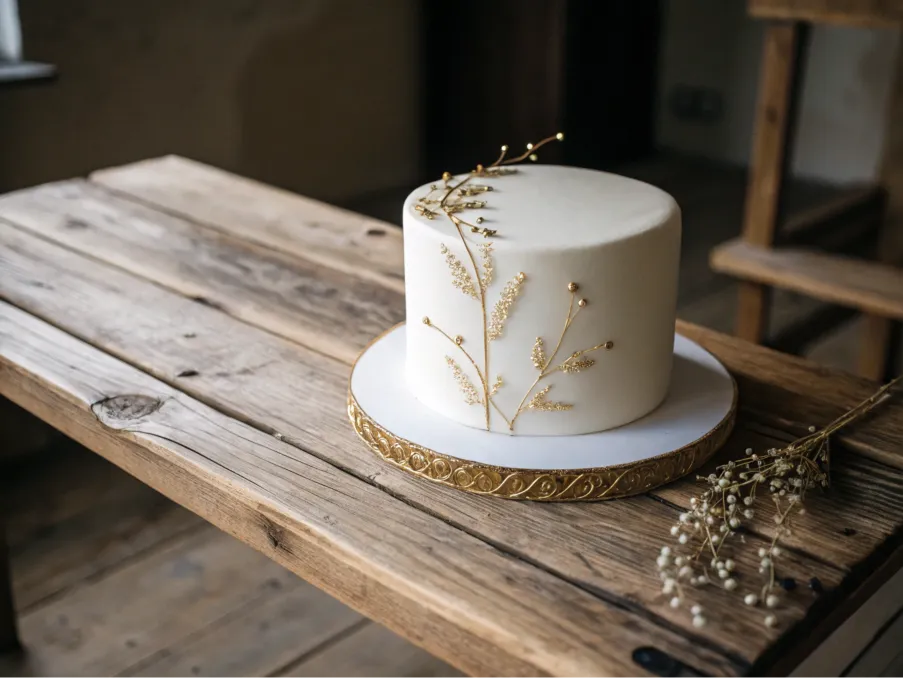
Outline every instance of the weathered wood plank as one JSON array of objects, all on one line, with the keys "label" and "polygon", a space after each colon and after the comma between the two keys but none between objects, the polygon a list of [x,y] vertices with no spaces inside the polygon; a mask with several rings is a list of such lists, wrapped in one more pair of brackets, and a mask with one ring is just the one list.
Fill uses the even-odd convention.
[{"label": "weathered wood plank", "polygon": [[[262,429],[281,432],[288,440],[386,489],[587,588],[634,601],[675,623],[687,627],[687,614],[671,610],[657,592],[656,574],[649,565],[676,513],[657,502],[645,498],[590,506],[539,506],[477,498],[427,484],[388,468],[361,448],[344,418],[343,406],[347,367],[195,304],[186,299],[119,272],[102,268],[51,244],[11,229],[2,235],[0,259],[9,274],[1,292],[16,303],[119,356],[223,410],[234,413]],[[810,535],[803,548],[843,569],[851,568],[888,536],[886,522],[873,523],[872,507],[852,501],[840,508],[827,500],[811,516],[800,536]],[[705,632],[739,650],[768,645],[763,626],[732,613],[733,598],[716,594],[711,599],[712,616],[725,617],[726,623]],[[857,539],[837,539],[835,522],[840,513],[855,521]],[[686,480],[671,498],[686,506],[694,484]],[[751,441],[740,435],[731,441],[728,453],[739,454]],[[133,321],[126,312],[136,304],[149,311]],[[800,561],[797,572],[820,567],[814,563]],[[188,378],[177,377],[186,367],[198,373]],[[837,575],[823,571],[825,582],[837,582]],[[886,513],[890,519],[901,514],[900,506]],[[540,544],[532,536],[538,533],[547,535]],[[809,603],[800,598],[796,614]]]},{"label": "weathered wood plank", "polygon": [[[680,333],[696,341],[719,358],[738,381],[741,405],[789,432],[800,435],[811,425],[822,425],[834,419],[873,393],[876,387],[874,383],[856,376],[827,368],[798,357],[780,353],[763,347],[754,347],[739,339],[695,325],[678,321],[677,328]],[[903,436],[903,401],[896,397],[866,422],[838,435],[837,440],[860,453],[897,469],[903,469],[903,450],[899,447]]]},{"label": "weathered wood plank", "polygon": [[903,270],[890,265],[807,249],[783,247],[772,249],[756,246],[740,240],[734,240],[719,246],[712,252],[711,265],[717,271],[747,280],[794,291],[828,302],[853,307],[863,311],[897,319],[903,319]]},{"label": "weathered wood plank", "polygon": [[[403,302],[400,293],[331,268],[282,254],[198,226],[178,217],[165,215],[133,201],[118,198],[94,185],[76,180],[0,196],[0,214],[23,227],[91,256],[141,274],[244,320],[265,326],[270,330],[328,354],[351,360],[375,334],[403,319]],[[344,321],[348,316],[357,319],[353,327]]]},{"label": "weathered wood plank", "polygon": [[92,181],[228,234],[350,273],[369,277],[399,292],[404,292],[402,276],[402,253],[395,243],[400,237],[400,229],[389,224],[177,156],[168,156],[95,172],[90,177]]},{"label": "weathered wood plank", "polygon": [[359,610],[375,618],[444,659],[471,673],[637,673],[630,653],[649,644],[700,670],[723,674],[742,670],[745,664],[704,637],[688,638],[654,615],[605,601],[517,557],[508,554],[290,445],[224,415],[13,307],[0,303],[0,386],[6,396],[142,480]]},{"label": "weathered wood plank", "polygon": [[[390,678],[401,676],[450,676],[459,675],[450,667],[420,650],[384,628],[373,624],[367,624],[335,643],[331,644],[281,671],[279,676],[337,676],[383,676]],[[368,658],[366,662],[359,661],[362,655]]]},{"label": "weathered wood plank", "polygon": [[20,626],[26,655],[0,670],[4,675],[70,675],[107,676],[128,673],[131,666],[172,646],[194,630],[214,623],[225,615],[236,614],[259,599],[277,596],[299,583],[294,575],[250,549],[242,547],[227,535],[207,525],[201,532],[186,536],[96,581],[92,582],[23,615]]},{"label": "weathered wood plank", "polygon": [[749,0],[749,11],[752,16],[758,18],[792,20],[820,23],[834,23],[842,25],[877,26],[882,27],[899,27],[903,22],[903,3],[899,0]]}]

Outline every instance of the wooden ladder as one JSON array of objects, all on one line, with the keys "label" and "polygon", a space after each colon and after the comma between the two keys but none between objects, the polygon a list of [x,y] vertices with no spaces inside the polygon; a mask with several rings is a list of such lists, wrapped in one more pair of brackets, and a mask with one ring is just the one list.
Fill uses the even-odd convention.
[{"label": "wooden ladder", "polygon": [[[805,335],[772,342],[779,348],[786,346],[802,347],[854,311],[864,313],[866,318],[858,368],[862,375],[874,379],[885,379],[898,370],[896,362],[903,309],[903,270],[893,265],[899,262],[891,248],[887,221],[903,230],[903,126],[897,123],[903,122],[903,47],[899,51],[881,174],[881,186],[861,187],[791,223],[782,219],[783,195],[795,124],[802,69],[811,23],[834,23],[865,26],[903,27],[903,0],[749,0],[749,14],[767,21],[764,43],[750,175],[741,237],[718,246],[711,254],[712,269],[740,279],[736,335],[759,344],[766,338],[772,288],[781,288],[801,293],[833,305],[818,311],[808,322],[797,323],[793,331]],[[848,255],[853,246],[878,231],[875,261]]]}]

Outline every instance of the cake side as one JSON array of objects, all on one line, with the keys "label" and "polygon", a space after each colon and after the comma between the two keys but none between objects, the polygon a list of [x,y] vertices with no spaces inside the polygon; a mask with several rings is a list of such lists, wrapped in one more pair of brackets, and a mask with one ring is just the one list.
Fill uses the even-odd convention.
[{"label": "cake side", "polygon": [[[516,435],[567,435],[605,430],[633,421],[655,408],[666,395],[671,373],[680,239],[680,212],[672,199],[657,188],[612,175],[573,168],[530,167],[521,174],[479,180],[479,186],[491,185],[485,208],[467,212],[467,227],[441,214],[430,220],[417,207],[429,186],[414,191],[404,206],[404,222],[407,335],[406,379],[411,392],[422,402],[444,416],[469,426]],[[478,215],[491,226],[493,238],[476,232]],[[578,188],[569,192],[560,179],[566,175]],[[555,191],[545,191],[551,175]]]}]

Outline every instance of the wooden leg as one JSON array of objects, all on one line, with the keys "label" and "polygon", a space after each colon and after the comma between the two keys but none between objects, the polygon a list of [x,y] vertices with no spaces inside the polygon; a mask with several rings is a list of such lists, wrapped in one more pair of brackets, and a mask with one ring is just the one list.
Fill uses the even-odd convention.
[{"label": "wooden leg", "polygon": [[8,652],[20,649],[12,592],[8,548],[6,542],[6,529],[4,508],[0,500],[0,652]]},{"label": "wooden leg", "polygon": [[740,282],[735,333],[740,338],[753,343],[760,344],[764,342],[768,329],[768,319],[770,308],[771,289],[766,286],[749,282]]},{"label": "wooden leg", "polygon": [[864,324],[858,363],[858,370],[861,376],[877,381],[884,382],[895,376],[899,369],[898,365],[900,348],[901,332],[900,324],[889,319],[877,316],[865,315]]},{"label": "wooden leg", "polygon": [[[784,179],[790,159],[803,58],[808,32],[806,24],[794,22],[772,22],[766,29],[765,35],[755,123],[755,132],[744,214],[743,239],[750,244],[770,248],[774,243],[782,207]],[[769,289],[757,284],[741,282],[735,333],[742,338],[757,343],[762,343],[766,333],[770,298]]]}]

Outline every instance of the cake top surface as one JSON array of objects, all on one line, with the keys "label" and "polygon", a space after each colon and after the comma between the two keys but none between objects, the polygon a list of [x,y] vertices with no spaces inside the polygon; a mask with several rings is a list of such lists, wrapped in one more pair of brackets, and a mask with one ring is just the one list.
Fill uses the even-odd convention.
[{"label": "cake top surface", "polygon": [[[456,215],[472,225],[482,216],[481,227],[496,230],[492,240],[497,249],[546,248],[560,249],[602,244],[631,237],[666,223],[680,212],[673,197],[660,189],[640,181],[605,172],[565,166],[517,165],[517,174],[495,177],[475,176],[465,186],[490,186],[493,190],[456,200],[486,201],[483,209],[466,209]],[[442,180],[419,187],[409,195],[404,204],[404,223],[415,220],[426,225],[443,238],[454,233],[454,225],[443,213],[429,220],[415,211],[418,199],[429,194],[432,184],[437,186],[431,197],[439,200],[445,193]],[[457,175],[450,184],[455,185],[468,175]]]}]

